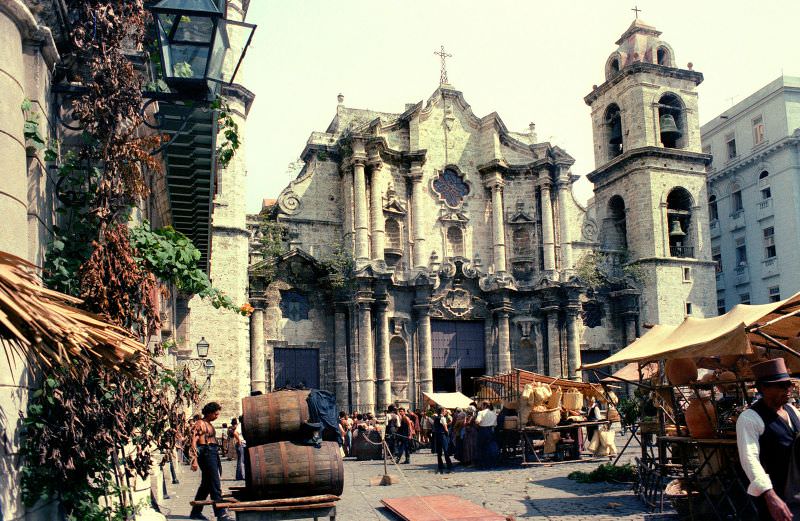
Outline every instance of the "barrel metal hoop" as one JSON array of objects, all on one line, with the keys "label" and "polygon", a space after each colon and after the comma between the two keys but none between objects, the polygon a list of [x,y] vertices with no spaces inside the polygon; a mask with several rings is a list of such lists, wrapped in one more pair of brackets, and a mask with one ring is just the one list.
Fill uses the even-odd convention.
[{"label": "barrel metal hoop", "polygon": [[281,463],[282,471],[284,479],[284,482],[288,483],[288,477],[289,479],[288,471],[289,463],[286,451],[286,442],[279,442],[279,449],[281,456]]}]

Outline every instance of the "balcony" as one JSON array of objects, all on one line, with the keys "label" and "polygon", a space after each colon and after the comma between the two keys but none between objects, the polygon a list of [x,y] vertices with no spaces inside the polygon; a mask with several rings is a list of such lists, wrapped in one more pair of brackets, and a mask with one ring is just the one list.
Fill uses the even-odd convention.
[{"label": "balcony", "polygon": [[744,210],[737,210],[730,214],[729,229],[732,231],[734,231],[745,227]]},{"label": "balcony", "polygon": [[715,219],[709,222],[710,229],[710,235],[712,239],[715,238],[719,237],[721,234],[721,227],[719,221],[720,220]]},{"label": "balcony", "polygon": [[774,215],[774,212],[771,198],[762,200],[758,203],[757,214],[757,218],[759,221],[765,219]]},{"label": "balcony", "polygon": [[779,274],[779,264],[776,256],[771,258],[767,259],[762,262],[762,278],[766,278],[774,276]]},{"label": "balcony", "polygon": [[683,258],[694,258],[694,248],[687,246],[670,246],[670,256],[674,257]]},{"label": "balcony", "polygon": [[738,266],[735,270],[735,283],[737,286],[747,284],[750,282],[750,274],[747,264]]}]

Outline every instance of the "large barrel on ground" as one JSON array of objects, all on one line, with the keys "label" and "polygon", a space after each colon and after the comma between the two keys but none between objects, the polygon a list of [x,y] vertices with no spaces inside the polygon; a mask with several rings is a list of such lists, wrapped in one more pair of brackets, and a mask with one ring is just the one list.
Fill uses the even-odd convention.
[{"label": "large barrel on ground", "polygon": [[243,413],[242,432],[244,438],[249,446],[254,446],[273,442],[299,439],[301,425],[310,418],[306,399],[311,391],[305,390],[287,390],[242,398],[242,409]]},{"label": "large barrel on ground", "polygon": [[355,456],[358,461],[371,460],[383,460],[383,450],[380,431],[374,430],[365,431],[363,430],[356,430],[353,434],[353,438],[351,446],[351,456]]},{"label": "large barrel on ground", "polygon": [[336,442],[322,442],[320,448],[283,441],[248,448],[246,462],[246,482],[248,495],[255,498],[298,497],[325,494],[342,495],[344,480],[343,463],[339,446]]}]

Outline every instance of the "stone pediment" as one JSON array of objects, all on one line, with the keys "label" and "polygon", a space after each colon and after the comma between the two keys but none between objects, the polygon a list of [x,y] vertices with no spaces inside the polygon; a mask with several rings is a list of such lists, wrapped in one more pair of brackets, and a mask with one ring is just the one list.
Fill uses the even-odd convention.
[{"label": "stone pediment", "polygon": [[524,205],[521,201],[517,203],[516,213],[509,219],[509,223],[514,224],[534,224],[535,222],[532,216],[524,212]]},{"label": "stone pediment", "polygon": [[440,210],[439,220],[443,223],[466,225],[469,221],[469,219],[463,211],[458,210],[445,207]]}]

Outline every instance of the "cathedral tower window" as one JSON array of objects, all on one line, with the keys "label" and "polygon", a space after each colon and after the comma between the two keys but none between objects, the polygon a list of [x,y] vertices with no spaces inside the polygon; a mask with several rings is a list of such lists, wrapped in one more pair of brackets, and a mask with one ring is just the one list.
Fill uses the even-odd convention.
[{"label": "cathedral tower window", "polygon": [[401,250],[401,235],[400,226],[397,220],[393,218],[389,218],[385,220],[386,248]]},{"label": "cathedral tower window", "polygon": [[531,240],[529,231],[525,228],[519,227],[513,231],[513,250],[515,257],[525,257],[533,255]]},{"label": "cathedral tower window", "polygon": [[678,187],[671,190],[667,198],[667,215],[668,233],[670,249],[670,256],[684,258],[694,258],[694,251],[692,238],[693,230],[691,226],[692,209],[693,205],[691,196],[685,188]]},{"label": "cathedral tower window", "polygon": [[608,159],[612,159],[623,153],[623,133],[621,113],[619,108],[616,104],[612,104],[607,108],[604,119],[605,123],[605,129]]},{"label": "cathedral tower window", "polygon": [[616,52],[611,55],[607,61],[605,74],[606,80],[610,80],[613,77],[620,71],[621,67],[620,55]]},{"label": "cathedral tower window", "polygon": [[447,230],[447,250],[450,257],[464,256],[464,243],[462,230],[456,226],[450,226]]},{"label": "cathedral tower window", "polygon": [[666,66],[671,68],[673,65],[672,60],[670,52],[667,48],[662,46],[657,49],[657,61],[658,65]]},{"label": "cathedral tower window", "polygon": [[621,196],[617,195],[610,198],[607,208],[607,215],[603,223],[603,239],[602,248],[608,251],[623,251],[627,249],[627,230],[625,202]]},{"label": "cathedral tower window", "polygon": [[680,98],[673,94],[669,93],[661,97],[658,104],[659,127],[660,131],[660,139],[663,146],[667,148],[684,148],[686,144],[686,126],[684,106]]}]

